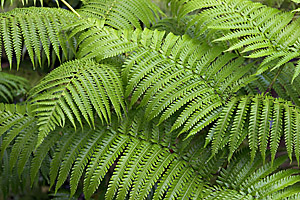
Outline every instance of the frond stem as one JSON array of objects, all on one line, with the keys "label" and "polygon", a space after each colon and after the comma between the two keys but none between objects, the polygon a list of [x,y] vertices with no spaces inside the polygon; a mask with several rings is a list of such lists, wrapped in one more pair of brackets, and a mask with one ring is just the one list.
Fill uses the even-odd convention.
[{"label": "frond stem", "polygon": [[282,71],[284,67],[284,65],[282,65],[279,69],[275,76],[274,77],[271,83],[267,89],[264,93],[264,97],[269,91],[270,93],[270,91],[275,83],[279,75]]},{"label": "frond stem", "polygon": [[80,16],[72,7],[69,3],[64,0],[61,0],[70,10],[80,18]]}]

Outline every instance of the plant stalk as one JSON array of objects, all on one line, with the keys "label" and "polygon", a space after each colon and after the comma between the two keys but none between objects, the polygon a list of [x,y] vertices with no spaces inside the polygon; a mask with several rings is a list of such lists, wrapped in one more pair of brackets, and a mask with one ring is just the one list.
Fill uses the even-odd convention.
[{"label": "plant stalk", "polygon": [[69,3],[64,0],[61,0],[68,8],[80,18],[80,16],[72,7]]},{"label": "plant stalk", "polygon": [[282,70],[283,70],[284,66],[283,64],[279,69],[272,81],[271,83],[265,92],[264,91],[264,96],[269,92],[270,92],[278,77]]}]

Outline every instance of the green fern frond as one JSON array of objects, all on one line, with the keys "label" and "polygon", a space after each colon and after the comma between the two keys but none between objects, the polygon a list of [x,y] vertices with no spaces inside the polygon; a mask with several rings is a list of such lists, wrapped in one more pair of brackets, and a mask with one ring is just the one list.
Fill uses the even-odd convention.
[{"label": "green fern frond", "polygon": [[294,191],[288,187],[298,182],[299,182],[299,169],[291,169],[281,170],[276,173],[276,169],[286,161],[287,156],[281,156],[275,159],[273,163],[269,162],[263,165],[261,160],[258,155],[254,160],[254,162],[252,162],[250,157],[246,155],[250,152],[244,150],[240,152],[236,156],[226,169],[222,169],[217,179],[217,183],[224,187],[224,191],[220,190],[218,191],[221,193],[227,194],[228,190],[233,190],[237,192],[242,195],[254,197],[260,199],[268,199],[269,195],[276,194],[282,194],[282,197],[287,197],[292,196],[296,193],[297,189],[294,188]]},{"label": "green fern frond", "polygon": [[[245,53],[247,57],[254,58],[265,57],[264,61],[261,65],[265,68],[271,67],[275,69],[295,59],[299,59],[299,40],[300,36],[298,31],[296,31],[300,21],[299,19],[293,20],[294,13],[288,12],[282,12],[276,9],[265,6],[259,3],[255,3],[247,0],[241,0],[237,1],[233,0],[219,1],[204,0],[206,1],[194,0],[184,0],[178,2],[174,1],[176,12],[179,18],[181,18],[191,12],[197,10],[205,8],[188,26],[196,26],[199,35],[211,29],[223,30],[224,36],[215,41],[222,41],[226,40],[231,42],[229,51],[240,49],[242,53]],[[298,66],[293,78],[294,80],[299,74]],[[269,63],[272,61],[276,61],[275,65]]]},{"label": "green fern frond", "polygon": [[[161,125],[157,131],[161,132],[161,136],[156,143],[148,142],[157,136],[154,130],[158,127],[153,122],[143,123],[143,119],[137,116],[136,113],[145,112],[141,110],[139,111],[131,111],[130,115],[134,114],[135,117],[124,119],[122,124],[127,126],[127,131],[123,133],[118,132],[99,126],[96,130],[92,130],[85,126],[83,130],[80,129],[75,132],[70,128],[65,128],[62,132],[63,135],[60,140],[52,161],[50,174],[51,182],[51,186],[57,178],[56,191],[60,188],[70,173],[71,175],[70,183],[71,185],[71,196],[75,194],[81,175],[84,179],[84,193],[86,198],[89,199],[98,186],[111,165],[118,160],[114,174],[111,178],[106,197],[108,199],[123,199],[127,195],[132,199],[143,199],[148,195],[152,188],[160,179],[165,180],[162,185],[158,184],[161,192],[158,196],[163,195],[165,191],[171,197],[177,198],[181,197],[193,197],[197,198],[196,190],[204,185],[200,175],[194,175],[202,170],[207,171],[211,170],[214,174],[218,167],[206,169],[204,163],[206,160],[194,160],[194,155],[201,155],[210,156],[209,149],[205,149],[196,142],[192,143],[194,148],[187,147],[182,151],[187,153],[170,153],[170,149],[165,147],[171,144],[163,142],[168,136],[166,129],[169,125]],[[42,144],[37,150],[36,155],[45,155],[49,150],[46,144],[53,142],[44,140]],[[211,162],[220,167],[224,161],[224,155]],[[148,130],[151,137],[145,140]],[[192,167],[197,165],[197,170]],[[174,184],[169,181],[174,179]],[[114,119],[118,119],[115,114]],[[140,124],[138,129],[136,124]],[[48,137],[57,137],[49,135]],[[184,166],[186,170],[182,170]]]},{"label": "green fern frond", "polygon": [[[118,157],[118,162],[108,190],[106,195],[107,199],[112,199],[116,194],[118,198],[123,199],[128,193],[131,199],[141,198],[142,199],[146,197],[155,183],[159,180],[159,177],[163,177],[166,170],[169,170],[170,163],[181,163],[175,165],[172,173],[168,173],[168,179],[175,178],[178,182],[171,187],[168,194],[175,197],[182,195],[190,196],[194,195],[194,189],[199,188],[199,180],[202,184],[201,176],[196,176],[195,180],[191,181],[187,178],[191,176],[193,172],[192,168],[188,168],[188,172],[182,173],[188,175],[184,178],[179,176],[182,172],[178,171],[184,166],[189,166],[186,162],[179,159],[179,155],[170,153],[169,149],[157,144],[152,144],[145,140],[118,133],[107,129],[105,127],[92,130],[86,128],[83,130],[78,130],[74,133],[70,133],[62,137],[61,144],[55,154],[54,159],[57,165],[57,158],[62,152],[66,154],[57,168],[53,163],[51,169],[56,171],[50,176],[55,178],[50,182],[54,183],[59,170],[59,175],[57,180],[56,191],[62,184],[70,172],[71,176],[71,197],[76,191],[80,176],[84,176],[84,190],[85,196],[88,200],[98,187],[102,179],[110,167]],[[37,151],[43,151],[38,153],[47,153],[46,149],[38,148]],[[85,168],[87,172],[83,173]],[[177,175],[173,177],[175,172]],[[186,183],[188,187],[184,187]],[[68,146],[63,143],[68,143]],[[47,142],[45,139],[43,143]],[[132,185],[133,188],[129,190]]]},{"label": "green fern frond", "polygon": [[[17,62],[17,68],[19,67],[21,59],[23,46],[26,48],[32,63],[33,67],[42,65],[42,52],[45,54],[49,65],[51,60],[51,54],[54,53],[61,61],[61,58],[68,59],[72,58],[72,54],[68,53],[74,48],[74,41],[67,39],[63,32],[61,32],[63,26],[75,22],[77,18],[76,15],[63,9],[47,8],[24,8],[20,9],[15,9],[9,12],[1,13],[0,17],[2,21],[0,27],[1,35],[0,42],[4,47],[4,51],[8,59],[11,68],[13,64],[13,57],[15,57]],[[53,52],[51,52],[53,48]]]},{"label": "green fern frond", "polygon": [[[224,163],[225,151],[212,159],[207,164],[207,158],[212,156],[209,148],[203,148],[204,141],[202,136],[188,142],[182,150],[179,144],[168,143],[168,130],[175,119],[170,119],[157,128],[155,120],[145,124],[143,119],[136,114],[145,112],[141,110],[135,111],[133,109],[121,124],[119,131],[113,130],[109,127],[98,126],[94,131],[87,126],[76,131],[70,126],[49,135],[35,151],[31,164],[31,176],[34,180],[36,172],[41,168],[41,164],[51,148],[57,143],[58,145],[51,163],[50,177],[52,186],[57,178],[56,192],[70,174],[71,196],[76,192],[80,178],[84,177],[84,193],[86,198],[90,199],[93,193],[98,187],[104,176],[112,165],[116,164],[106,195],[106,199],[123,199],[127,196],[131,199],[145,199],[155,185],[153,199],[185,198],[198,199],[207,199],[219,197],[233,199],[243,197],[262,197],[280,195],[290,196],[297,195],[299,189],[289,189],[300,180],[298,176],[299,170],[290,169],[273,172],[286,160],[286,156],[275,159],[273,163],[262,164],[261,156],[255,156],[253,163],[250,157],[246,156],[249,152],[243,151],[234,157],[228,168],[223,170],[217,179],[218,184],[212,185],[207,183]],[[20,166],[24,167],[23,162],[34,150],[38,134],[34,134],[22,149],[22,157]],[[156,137],[161,135],[155,143],[149,142]],[[272,187],[272,183],[278,185],[278,187]],[[117,120],[117,115],[112,118]],[[59,137],[59,133],[64,136]]]},{"label": "green fern frond", "polygon": [[[101,28],[96,25],[91,25],[88,27],[86,21],[76,25],[72,28],[71,35],[79,33],[79,57],[87,57],[108,58],[123,53],[129,54],[123,66],[123,79],[127,85],[125,95],[125,97],[131,96],[130,107],[134,105],[137,101],[141,99],[140,106],[146,106],[146,111],[147,119],[150,120],[161,114],[160,124],[180,109],[184,108],[174,125],[172,130],[183,127],[182,132],[192,130],[191,136],[208,125],[218,117],[216,111],[222,104],[222,99],[237,91],[246,84],[254,80],[256,78],[247,74],[253,65],[253,63],[243,65],[244,59],[232,53],[221,53],[224,49],[218,46],[212,48],[205,43],[200,43],[186,35],[180,37],[170,33],[166,35],[164,32],[146,30],[126,31],[116,31],[112,29]],[[199,122],[202,124],[193,128]]]},{"label": "green fern frond", "polygon": [[[41,168],[43,160],[44,160],[47,155],[45,152],[48,152],[60,138],[60,134],[57,132],[50,134],[46,139],[42,146],[39,146],[35,153],[31,163],[30,174],[32,184],[33,184],[36,177],[40,168]],[[15,148],[15,145],[14,146]]]},{"label": "green fern frond", "polygon": [[144,25],[149,28],[153,24],[159,19],[159,15],[163,15],[163,12],[154,3],[149,0],[92,0],[83,1],[83,6],[77,10],[80,15],[86,17],[90,17],[97,18],[102,20],[103,24],[119,29],[132,29],[133,27],[141,29]]},{"label": "green fern frond", "polygon": [[13,142],[13,146],[10,151],[9,168],[11,173],[17,163],[17,173],[21,176],[25,166],[29,161],[33,148],[35,144],[34,140],[37,132],[36,119],[32,115],[30,105],[0,104],[0,135],[3,135],[3,141],[2,141],[0,154],[2,159],[8,148]]},{"label": "green fern frond", "polygon": [[82,126],[82,116],[90,126],[94,127],[94,109],[103,122],[107,122],[110,121],[111,111],[111,104],[120,118],[125,107],[123,97],[123,92],[119,72],[112,66],[102,64],[98,64],[92,60],[74,60],[66,63],[55,69],[42,80],[31,92],[31,103],[33,103],[35,107],[34,112],[37,113],[39,129],[40,133],[39,134],[38,144],[40,144],[45,136],[57,126],[63,127],[66,121],[69,120],[76,129],[76,121]]},{"label": "green fern frond", "polygon": [[[279,98],[274,98],[267,96],[258,95],[254,96],[250,96],[240,97],[232,99],[222,111],[215,127],[212,131],[213,137],[213,152],[215,153],[225,145],[229,143],[231,155],[240,145],[244,139],[238,140],[241,134],[243,134],[243,129],[249,130],[244,137],[248,134],[249,145],[252,151],[250,156],[253,158],[259,146],[263,159],[265,158],[268,143],[270,142],[270,149],[272,158],[272,162],[274,160],[279,144],[281,136],[284,135],[287,150],[290,160],[292,160],[293,149],[297,150],[295,155],[297,160],[299,160],[299,152],[297,149],[299,144],[296,129],[298,126],[296,123],[298,118],[299,108],[289,102]],[[229,122],[233,121],[233,122],[229,127]]]},{"label": "green fern frond", "polygon": [[[28,4],[32,3],[32,1],[25,0],[27,1],[21,0],[1,0],[1,6],[2,10],[4,6],[5,5],[9,3],[11,5],[15,3],[15,2],[19,2],[23,4],[22,5]],[[44,0],[43,2],[43,0],[39,0],[39,2],[41,5],[42,7],[43,5]],[[37,1],[37,0],[33,0],[33,3],[35,6]]]},{"label": "green fern frond", "polygon": [[[280,72],[275,82],[273,82],[272,91],[269,91],[270,92],[274,92],[276,97],[277,95],[285,100],[292,101],[295,105],[299,106],[300,104],[298,96],[300,96],[299,89],[300,84],[299,81],[299,77],[295,79],[294,80],[292,84],[291,84],[295,66],[291,63],[288,63]],[[245,87],[248,93],[253,94],[257,94],[258,91],[262,92],[260,93],[267,92],[269,90],[268,86],[269,88],[277,73],[278,75],[278,70],[273,70],[275,71],[266,72],[260,75],[258,75],[258,79],[257,79],[249,84]]]},{"label": "green fern frond", "polygon": [[26,93],[29,88],[29,82],[25,78],[18,76],[2,72],[0,72],[0,101],[8,103],[12,101],[16,96]]}]

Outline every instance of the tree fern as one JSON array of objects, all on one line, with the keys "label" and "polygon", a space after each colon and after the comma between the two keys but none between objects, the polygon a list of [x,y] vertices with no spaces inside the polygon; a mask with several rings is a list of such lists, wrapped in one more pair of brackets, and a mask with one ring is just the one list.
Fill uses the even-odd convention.
[{"label": "tree fern", "polygon": [[101,19],[103,23],[112,27],[119,29],[130,29],[133,27],[138,28],[142,28],[142,24],[149,28],[153,24],[154,24],[159,17],[159,14],[163,14],[162,13],[159,8],[149,0],[125,0],[127,1],[121,0],[116,1],[110,0],[83,0],[83,6],[77,11],[81,16],[94,17]]},{"label": "tree fern", "polygon": [[34,67],[42,64],[42,52],[44,52],[49,65],[51,58],[51,52],[53,47],[53,52],[60,60],[62,56],[67,59],[72,58],[72,54],[68,53],[74,49],[72,40],[68,41],[65,35],[61,31],[62,26],[64,26],[76,20],[76,15],[62,9],[46,8],[25,8],[21,9],[15,9],[6,13],[1,13],[0,17],[2,22],[0,27],[1,35],[0,44],[4,46],[4,51],[9,61],[10,67],[12,67],[13,61],[13,57],[15,57],[17,62],[17,67],[19,67],[21,59],[23,46],[26,48],[32,63]]},{"label": "tree fern", "polygon": [[299,34],[297,30],[299,20],[293,3],[285,13],[278,9],[285,9],[288,1],[278,0],[277,9],[247,0],[202,0],[165,0],[170,12],[167,17],[151,0],[85,0],[74,9],[63,1],[72,12],[58,8],[23,8],[1,13],[0,36],[3,66],[27,68],[26,61],[32,64],[41,80],[27,95],[28,84],[24,79],[0,73],[0,97],[2,102],[12,102],[16,104],[0,104],[0,191],[6,199],[8,194],[20,193],[30,187],[47,186],[54,199],[94,198],[110,199],[299,199],[299,167],[294,159],[299,163],[299,132],[300,128],[298,47]]},{"label": "tree fern", "polygon": [[[278,10],[263,5],[259,3],[255,3],[246,0],[234,1],[229,0],[224,2],[207,0],[203,1],[194,0],[188,1],[183,1],[174,2],[174,7],[179,18],[180,18],[197,9],[210,8],[202,12],[190,22],[189,26],[197,26],[198,34],[201,34],[209,29],[215,29],[224,30],[224,36],[216,40],[217,41],[227,40],[232,41],[230,48],[226,51],[231,51],[237,49],[242,49],[241,52],[246,54],[246,56],[252,58],[265,57],[264,61],[261,65],[261,69],[257,72],[260,73],[273,65],[272,69],[275,69],[294,59],[299,58],[298,47],[299,34],[295,28],[299,22],[299,20],[292,20],[294,15],[290,12],[285,13]],[[299,75],[299,65],[297,65],[293,79]]]},{"label": "tree fern", "polygon": [[[284,135],[287,151],[290,159],[292,160],[293,149],[295,149],[295,154],[297,161],[299,161],[298,142],[298,138],[296,130],[297,122],[294,118],[298,119],[298,107],[282,99],[277,99],[266,96],[257,95],[255,96],[249,96],[238,98],[234,98],[223,110],[217,123],[214,129],[212,129],[213,139],[213,152],[217,152],[222,146],[228,144],[232,147],[230,156],[236,150],[243,140],[237,140],[243,133],[243,128],[249,130],[248,134],[249,144],[251,151],[252,159],[259,145],[263,158],[264,158],[268,143],[270,140],[270,149],[272,157],[272,161],[274,159],[277,151],[281,136]],[[228,127],[228,123],[233,120],[234,121],[232,125]],[[236,112],[235,116],[231,115]],[[229,137],[229,139],[223,139]],[[242,129],[240,129],[241,125]]]},{"label": "tree fern", "polygon": [[[97,57],[98,59],[114,56],[116,52],[126,52],[130,53],[123,66],[123,78],[126,82],[127,86],[125,96],[127,97],[132,94],[130,107],[140,98],[144,95],[142,100],[140,106],[147,106],[146,111],[149,120],[162,113],[160,123],[161,123],[182,107],[187,106],[173,126],[173,130],[179,128],[186,122],[182,132],[192,129],[196,122],[202,121],[202,125],[198,125],[191,134],[193,134],[202,129],[216,119],[217,115],[214,111],[222,105],[222,99],[231,93],[236,91],[255,77],[246,75],[253,63],[239,67],[243,62],[243,58],[231,53],[222,54],[222,47],[211,48],[206,44],[197,44],[197,40],[193,40],[187,36],[179,37],[171,33],[166,36],[164,32],[145,30],[143,31],[137,30],[133,32],[119,32],[112,29],[104,29],[96,26],[92,26],[89,30],[79,34],[79,57]],[[87,29],[86,22],[76,24],[71,32],[72,35],[85,29],[77,28],[81,26]],[[186,99],[183,94],[191,96]],[[233,73],[229,71],[236,67]],[[199,110],[206,110],[200,114]],[[208,115],[211,119],[205,120]],[[169,98],[168,102],[165,98]],[[97,32],[92,29],[98,30]]]},{"label": "tree fern", "polygon": [[34,112],[37,112],[38,122],[40,134],[39,135],[38,144],[40,144],[44,137],[57,126],[63,127],[67,119],[70,120],[74,127],[76,128],[76,121],[82,126],[82,116],[91,127],[94,127],[94,109],[103,122],[107,122],[110,120],[111,104],[119,117],[120,117],[124,108],[123,97],[123,92],[118,71],[112,66],[102,64],[98,64],[91,60],[76,60],[74,61],[68,62],[54,70],[41,81],[31,92],[32,102],[35,107]]}]

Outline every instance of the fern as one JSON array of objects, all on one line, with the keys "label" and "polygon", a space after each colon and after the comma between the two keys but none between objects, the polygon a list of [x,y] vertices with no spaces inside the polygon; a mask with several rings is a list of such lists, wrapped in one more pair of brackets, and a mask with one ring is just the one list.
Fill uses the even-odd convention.
[{"label": "fern", "polygon": [[2,72],[0,74],[0,98],[2,101],[3,102],[10,102],[17,96],[26,93],[29,88],[29,85],[28,80],[25,79],[25,78],[10,74]]},{"label": "fern", "polygon": [[[272,70],[282,66],[290,61],[299,57],[299,33],[295,30],[300,20],[293,20],[293,15],[291,12],[285,13],[275,9],[264,6],[260,3],[256,3],[246,0],[235,1],[229,0],[223,2],[219,1],[217,2],[209,0],[201,1],[195,0],[185,1],[172,2],[176,5],[173,6],[179,18],[180,18],[193,11],[199,9],[206,8],[206,10],[193,19],[188,26],[196,26],[196,30],[198,30],[198,34],[202,34],[209,29],[214,29],[223,30],[224,36],[215,40],[216,41],[230,41],[231,43],[230,47],[227,51],[241,49],[241,53],[245,53],[247,57],[254,58],[265,57],[257,73],[261,73],[272,66]],[[293,78],[294,80],[299,74],[299,63],[295,70]]]},{"label": "fern", "polygon": [[64,127],[66,120],[71,120],[70,121],[76,129],[76,121],[82,126],[82,116],[91,127],[95,127],[94,122],[94,109],[103,122],[107,122],[110,120],[111,112],[111,105],[113,106],[118,116],[121,117],[122,108],[124,109],[122,84],[121,84],[118,71],[111,66],[102,64],[98,64],[91,60],[77,60],[68,62],[54,70],[43,79],[31,92],[31,101],[35,107],[34,112],[37,112],[36,116],[38,117],[39,135],[38,144],[40,144],[44,137],[57,126]]},{"label": "fern", "polygon": [[94,17],[102,20],[102,23],[118,29],[132,29],[132,27],[138,28],[142,28],[142,24],[149,28],[153,24],[154,24],[159,17],[159,14],[163,14],[158,7],[149,0],[125,0],[127,1],[121,0],[116,1],[114,0],[83,0],[83,6],[77,11],[81,16],[88,17]]},{"label": "fern", "polygon": [[[24,8],[1,13],[0,38],[4,61],[12,68],[26,65],[27,60],[37,69],[41,79],[27,94],[28,84],[25,79],[4,73],[0,74],[0,101],[17,104],[0,104],[0,190],[5,199],[9,194],[22,192],[31,186],[48,185],[54,199],[73,199],[83,195],[87,199],[293,199],[299,198],[299,129],[299,99],[298,16],[293,11],[295,3],[286,12],[247,0],[202,0],[165,0],[172,14],[167,17],[151,0],[84,0],[76,10],[63,1],[72,12],[56,8]],[[287,2],[275,6],[281,9],[286,9]]]},{"label": "fern", "polygon": [[15,9],[6,13],[1,13],[0,17],[2,22],[0,26],[1,34],[0,44],[4,46],[4,51],[7,56],[11,68],[13,64],[13,57],[15,57],[17,62],[17,67],[19,67],[21,60],[23,46],[26,47],[29,56],[34,67],[42,64],[42,55],[44,53],[48,61],[49,66],[51,59],[51,52],[53,47],[53,53],[61,60],[62,55],[66,59],[71,59],[73,54],[69,55],[72,49],[74,49],[72,40],[68,41],[65,35],[61,31],[62,26],[73,22],[77,19],[76,15],[62,9],[46,8],[24,8],[22,9]]},{"label": "fern", "polygon": [[[173,148],[176,153],[171,153],[168,147],[168,141],[173,142],[165,135],[172,120],[157,128],[153,122],[145,124],[141,123],[144,119],[136,116],[132,119],[127,118],[122,122],[119,130],[102,127],[95,130],[85,127],[74,132],[71,127],[66,129],[62,130],[62,138],[58,133],[49,135],[37,149],[31,162],[31,178],[34,179],[36,171],[49,151],[49,145],[55,142],[60,138],[59,144],[51,164],[51,180],[52,184],[57,178],[56,191],[71,173],[71,197],[76,191],[79,179],[84,176],[84,189],[85,197],[89,199],[112,164],[118,158],[117,164],[110,182],[106,196],[107,199],[122,199],[129,194],[129,199],[143,199],[148,195],[152,187],[156,184],[154,199],[183,198],[203,198],[208,199],[218,196],[239,198],[240,197],[257,197],[261,198],[283,192],[299,181],[298,170],[292,169],[283,170],[273,173],[286,160],[286,156],[275,159],[273,163],[262,164],[261,158],[257,155],[252,163],[247,151],[243,151],[234,158],[227,169],[223,169],[217,180],[218,185],[211,185],[206,181],[223,165],[225,153],[219,155],[209,162],[206,168],[206,159],[198,160],[195,155],[207,157],[211,156],[209,148],[203,148],[204,140],[199,138],[202,143],[192,141],[186,143],[190,144],[182,149],[177,144]],[[150,141],[145,138],[157,138],[157,131],[159,131],[160,139]],[[130,113],[128,115],[145,112],[141,110]],[[299,190],[295,190],[285,195],[293,195]],[[280,186],[274,188],[270,183]],[[136,138],[138,131],[141,135]],[[208,166],[215,166],[214,170]],[[212,189],[215,193],[209,193]],[[113,116],[116,121],[117,116]]]},{"label": "fern", "polygon": [[[233,99],[225,108],[220,115],[220,118],[212,131],[213,139],[213,152],[217,152],[221,147],[229,143],[231,156],[248,134],[249,145],[252,151],[251,154],[253,158],[258,148],[258,144],[259,144],[262,157],[265,158],[265,154],[267,147],[268,141],[270,141],[270,149],[272,158],[272,162],[274,160],[279,144],[281,136],[284,135],[287,150],[290,160],[292,159],[293,148],[295,151],[295,155],[298,162],[299,162],[298,141],[297,130],[298,124],[297,120],[293,120],[299,118],[298,113],[299,113],[298,108],[289,102],[285,101],[282,99],[276,99],[268,96],[264,97],[260,95],[249,96]],[[250,130],[245,135],[243,129]],[[228,127],[229,121],[233,121],[232,125]],[[237,114],[233,117],[232,113],[236,113]],[[227,140],[223,141],[224,135]],[[241,140],[240,137],[244,137]]]},{"label": "fern", "polygon": [[[286,158],[285,155],[275,159],[273,164],[271,163],[267,163],[262,165],[262,161],[257,156],[252,163],[251,158],[246,156],[248,152],[246,151],[241,151],[228,166],[227,169],[222,169],[216,181],[219,185],[211,188],[208,188],[204,197],[206,199],[213,199],[217,198],[228,199],[269,199],[271,195],[273,198],[271,199],[279,199],[286,198],[294,196],[296,191],[291,186],[299,180],[298,173],[300,172],[296,169],[291,169],[281,170],[274,173],[274,172],[279,166],[285,162]],[[280,188],[284,190],[278,191],[274,191]]]},{"label": "fern", "polygon": [[[15,0],[1,0],[1,5],[2,9],[7,2],[11,4],[9,5],[11,5],[17,1]],[[21,2],[23,6],[24,5],[30,3],[32,3],[27,0],[24,2],[24,0],[20,0],[22,1],[18,1],[16,2]],[[39,0],[40,4],[43,5],[43,0]],[[35,0],[33,1],[34,5],[35,5],[37,1]]]},{"label": "fern", "polygon": [[[121,53],[126,52],[130,53],[123,66],[123,78],[126,82],[127,86],[125,94],[127,98],[132,93],[130,107],[140,98],[144,95],[142,100],[140,106],[147,106],[146,113],[149,121],[162,112],[160,123],[161,123],[182,107],[187,106],[173,126],[173,130],[179,128],[186,122],[182,132],[185,132],[192,129],[191,135],[202,129],[216,119],[218,114],[214,111],[222,105],[222,100],[241,88],[245,84],[256,78],[247,74],[253,63],[237,68],[231,74],[232,66],[238,67],[244,60],[236,55],[231,53],[222,54],[222,47],[211,48],[206,44],[197,44],[197,40],[193,40],[187,36],[179,37],[171,33],[166,36],[164,32],[145,30],[143,31],[137,30],[133,32],[119,32],[112,29],[105,29],[95,26],[87,27],[85,22],[81,22],[76,24],[71,31],[71,35],[76,35],[78,30],[82,31],[89,28],[88,32],[79,33],[79,57],[97,57],[97,59],[112,57],[117,52]],[[202,120],[202,124],[193,129],[194,124]],[[188,98],[184,98],[183,94],[191,96]],[[203,120],[208,115],[211,119]],[[200,110],[206,110],[202,113],[199,113]],[[169,97],[169,101],[165,100]]]}]

